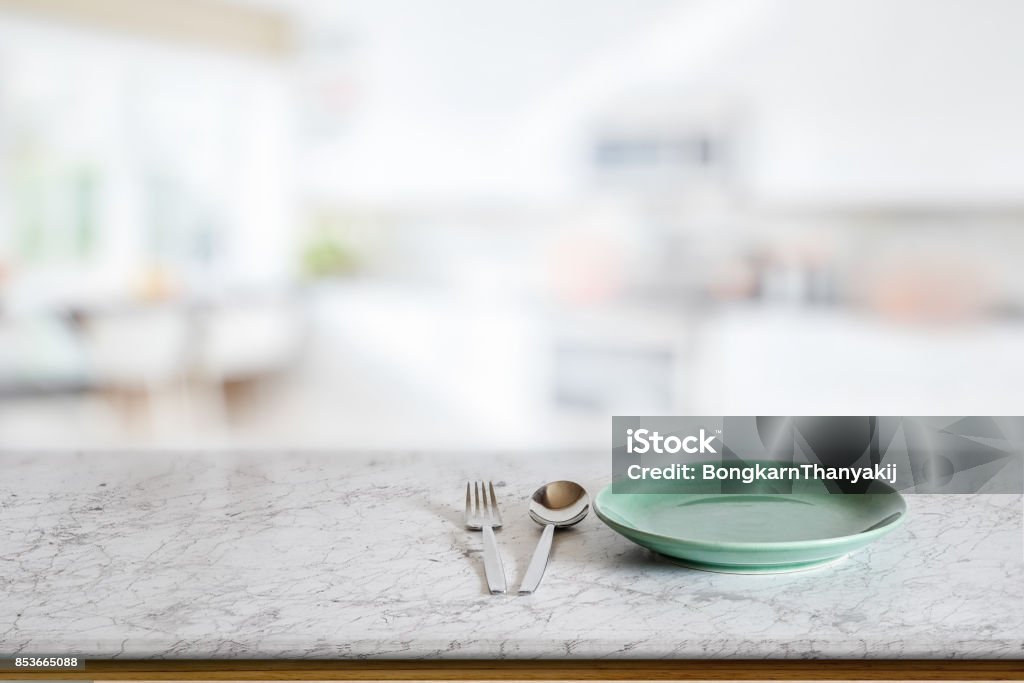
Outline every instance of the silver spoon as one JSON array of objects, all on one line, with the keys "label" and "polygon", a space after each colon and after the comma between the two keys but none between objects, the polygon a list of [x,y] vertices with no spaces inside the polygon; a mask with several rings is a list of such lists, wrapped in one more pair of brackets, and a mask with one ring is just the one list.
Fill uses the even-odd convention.
[{"label": "silver spoon", "polygon": [[542,578],[549,558],[555,528],[571,526],[581,521],[588,514],[590,506],[589,496],[583,487],[573,481],[556,481],[543,486],[533,493],[529,506],[529,513],[532,519],[545,527],[534,553],[519,590],[520,594],[534,593]]}]

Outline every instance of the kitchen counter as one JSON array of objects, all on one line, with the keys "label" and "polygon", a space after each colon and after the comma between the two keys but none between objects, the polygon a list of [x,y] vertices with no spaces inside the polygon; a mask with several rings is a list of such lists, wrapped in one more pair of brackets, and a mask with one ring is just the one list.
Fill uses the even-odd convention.
[{"label": "kitchen counter", "polygon": [[511,587],[516,588],[541,530],[526,515],[526,501],[535,486],[548,479],[575,478],[595,493],[611,474],[608,454],[497,455],[216,453],[174,454],[2,453],[0,496],[0,653],[77,654],[87,657],[500,658],[1024,658],[1024,557],[1021,495],[910,496],[909,521],[892,534],[834,566],[808,572],[769,576],[703,573],[676,566],[619,537],[592,515],[574,529],[558,532],[545,581],[533,596],[489,596],[483,578],[480,533],[465,531],[460,522],[466,477],[493,477],[507,525],[497,533]]}]

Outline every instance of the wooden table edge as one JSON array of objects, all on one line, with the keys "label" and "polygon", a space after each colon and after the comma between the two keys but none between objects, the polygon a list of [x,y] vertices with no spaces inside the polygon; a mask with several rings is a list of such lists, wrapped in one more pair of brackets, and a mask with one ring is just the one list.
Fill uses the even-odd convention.
[{"label": "wooden table edge", "polygon": [[183,680],[284,680],[469,681],[544,681],[644,680],[651,681],[692,680],[940,680],[947,681],[1024,680],[1024,660],[644,660],[443,660],[421,661],[379,660],[116,660],[87,660],[83,669],[54,672],[4,669],[0,673],[0,680]]}]

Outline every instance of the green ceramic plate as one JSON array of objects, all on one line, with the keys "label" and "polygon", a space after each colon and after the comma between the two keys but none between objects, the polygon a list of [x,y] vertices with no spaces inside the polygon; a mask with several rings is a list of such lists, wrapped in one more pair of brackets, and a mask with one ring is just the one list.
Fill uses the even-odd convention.
[{"label": "green ceramic plate", "polygon": [[595,498],[594,511],[612,529],[634,542],[692,568],[731,573],[771,573],[796,571],[818,567],[840,559],[897,528],[906,517],[907,506],[902,496],[886,486],[884,493],[829,494],[816,490],[787,493],[758,493],[752,487],[749,493],[716,493],[696,490],[707,486],[695,485],[690,493],[684,485],[680,493],[613,493],[609,485]]}]

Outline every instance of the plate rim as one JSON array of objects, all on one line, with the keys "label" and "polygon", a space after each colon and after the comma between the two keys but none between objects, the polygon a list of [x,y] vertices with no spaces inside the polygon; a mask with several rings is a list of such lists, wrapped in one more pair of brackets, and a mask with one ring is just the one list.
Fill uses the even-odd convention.
[{"label": "plate rim", "polygon": [[[617,532],[621,529],[655,540],[701,548],[709,548],[724,550],[779,550],[827,547],[833,545],[841,545],[856,540],[872,539],[886,535],[904,523],[908,515],[909,506],[905,497],[890,487],[890,492],[879,494],[845,494],[849,495],[895,495],[901,507],[898,518],[880,527],[857,533],[821,539],[810,539],[794,541],[711,541],[662,535],[639,529],[634,526],[628,526],[609,518],[602,508],[602,500],[607,495],[648,495],[635,493],[617,494],[611,492],[613,483],[602,488],[594,498],[593,507],[596,515],[608,526]],[[686,495],[669,493],[656,495]],[[743,494],[719,494],[723,495],[745,495]]]}]

